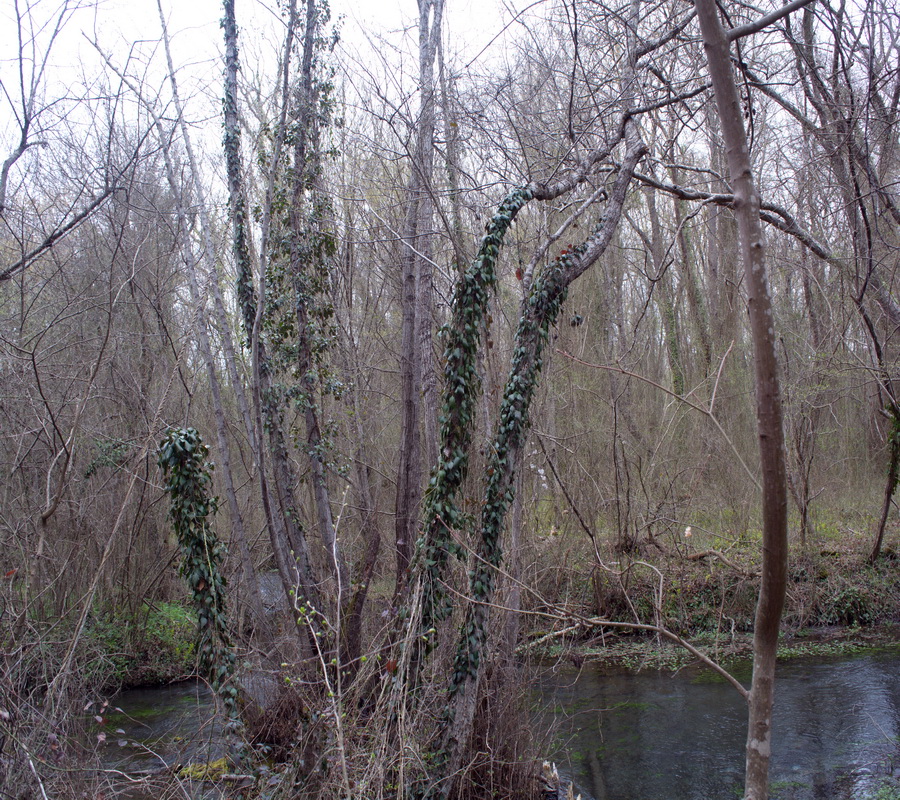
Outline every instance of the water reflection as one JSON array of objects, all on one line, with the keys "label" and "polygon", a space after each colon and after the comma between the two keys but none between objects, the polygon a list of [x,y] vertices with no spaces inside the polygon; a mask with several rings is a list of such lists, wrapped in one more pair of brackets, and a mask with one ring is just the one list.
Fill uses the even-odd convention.
[{"label": "water reflection", "polygon": [[[544,724],[555,722],[558,732],[558,750],[582,791],[598,800],[705,800],[740,796],[742,782],[747,706],[734,689],[703,670],[684,670],[679,673],[610,674],[586,667],[579,675],[571,671],[545,674],[541,680]],[[839,660],[793,662],[779,666],[774,722],[772,778],[773,798],[799,800],[874,797],[879,790],[898,785],[891,760],[900,752],[900,651]]]},{"label": "water reflection", "polygon": [[180,764],[203,763],[220,758],[224,753],[220,718],[216,718],[214,698],[209,688],[203,683],[189,681],[158,687],[127,690],[116,697],[102,727],[106,735],[102,757],[103,765],[134,773],[153,773]]}]

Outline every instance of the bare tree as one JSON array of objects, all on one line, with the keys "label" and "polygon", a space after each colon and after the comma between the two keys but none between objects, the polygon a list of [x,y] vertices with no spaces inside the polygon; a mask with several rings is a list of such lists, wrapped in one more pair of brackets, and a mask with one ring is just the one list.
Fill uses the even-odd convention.
[{"label": "bare tree", "polygon": [[[431,242],[434,144],[437,90],[434,71],[441,33],[444,2],[440,0],[419,0],[419,64],[418,87],[420,98],[419,114],[413,128],[413,141],[402,238],[401,269],[401,295],[402,323],[400,369],[402,427],[400,439],[395,518],[396,571],[395,596],[404,594],[409,578],[410,562],[417,539],[425,471],[437,458],[437,422],[434,369],[432,361],[432,312],[431,303],[433,270]],[[422,425],[427,433],[422,451]]]},{"label": "bare tree", "polygon": [[[756,408],[762,476],[763,535],[762,578],[754,626],[754,663],[750,693],[746,759],[745,800],[765,800],[768,796],[769,762],[772,750],[772,719],[777,644],[786,589],[788,556],[786,467],[780,391],[776,353],[775,323],[767,279],[765,242],[760,219],[760,198],[754,182],[740,101],[731,67],[729,40],[751,31],[733,30],[727,35],[721,24],[715,3],[708,0],[695,0],[728,159],[729,172],[740,239],[742,261],[748,289],[750,322],[753,337],[757,400]],[[801,6],[803,2],[795,2],[779,10],[780,17]]]}]

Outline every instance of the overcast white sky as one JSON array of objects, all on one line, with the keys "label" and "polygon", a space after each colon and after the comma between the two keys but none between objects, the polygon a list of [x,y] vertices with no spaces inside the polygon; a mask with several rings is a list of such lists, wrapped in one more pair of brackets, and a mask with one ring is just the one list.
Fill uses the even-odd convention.
[{"label": "overcast white sky", "polygon": [[[10,171],[10,192],[33,182],[32,170],[42,163],[53,169],[54,158],[64,157],[70,142],[90,141],[93,131],[105,129],[104,117],[114,101],[118,117],[144,125],[143,112],[126,91],[124,100],[109,101],[117,92],[117,80],[90,42],[95,39],[119,69],[126,65],[130,77],[143,86],[144,95],[169,97],[156,0],[16,0],[19,11],[37,27],[35,57],[40,61],[61,8],[75,8],[55,43],[37,106],[50,105],[30,137],[45,142],[58,154],[35,148]],[[342,17],[340,49],[335,56],[351,76],[370,74],[361,80],[374,80],[387,97],[413,99],[417,71],[417,0],[332,0],[332,21]],[[222,60],[221,0],[163,0],[185,114],[197,140],[210,145],[199,149],[215,158],[221,133]],[[509,25],[516,8],[529,9],[554,0],[446,0],[444,31],[445,53],[450,67],[483,69],[489,62],[503,58],[505,39],[520,32],[519,25]],[[236,0],[236,12],[241,32],[241,59],[246,79],[251,82],[258,71],[264,76],[257,85],[269,86],[284,32],[275,0]],[[0,97],[0,162],[15,151],[21,131],[16,122],[21,100],[14,0],[0,0],[0,78],[4,90]],[[29,55],[24,80],[28,84]],[[57,104],[56,98],[70,98]]]},{"label": "overcast white sky", "polygon": [[[332,19],[343,18],[341,40],[348,50],[359,52],[365,48],[367,39],[383,38],[400,48],[404,30],[411,34],[418,14],[415,0],[331,0]],[[177,59],[183,64],[211,61],[216,72],[221,70],[217,57],[222,38],[219,22],[222,15],[221,0],[164,0]],[[447,0],[444,28],[452,43],[452,51],[469,60],[488,47],[483,57],[490,57],[490,43],[502,30],[511,15],[510,8],[528,5],[522,0]],[[80,27],[87,29],[96,24],[100,38],[110,42],[117,34],[121,42],[158,37],[159,25],[155,0],[101,0],[96,14],[86,11],[80,19]],[[272,8],[275,0],[236,0],[236,11],[245,47],[250,45],[248,37],[262,35],[278,26]],[[493,46],[500,47],[501,37]],[[52,0],[42,0],[43,6]]]},{"label": "overcast white sky", "polygon": [[[149,62],[148,84],[162,84],[163,58],[157,44],[161,29],[155,0],[18,0],[18,7],[46,27],[38,37],[38,52],[45,47],[53,24],[48,24],[63,5],[83,7],[72,14],[54,47],[46,85],[46,99],[64,94],[63,84],[73,85],[73,95],[82,95],[75,87],[100,68],[99,57],[87,39],[96,39],[120,67],[130,57],[131,74],[139,74],[144,62]],[[414,76],[417,69],[415,61],[417,9],[416,0],[332,0],[332,20],[342,17],[341,34],[343,58],[363,62],[385,59],[404,61],[405,72]],[[163,0],[179,79],[187,99],[198,90],[218,99],[221,93],[221,0]],[[550,0],[447,0],[444,27],[448,62],[464,65],[476,58],[480,64],[502,53],[504,25],[508,23],[516,6],[522,8]],[[255,68],[254,60],[275,56],[282,31],[274,0],[236,0],[236,11],[241,29],[242,62],[247,69]],[[18,49],[13,0],[0,0],[0,77],[7,95],[0,100],[0,142],[5,150],[10,145],[10,99],[18,100]]]}]

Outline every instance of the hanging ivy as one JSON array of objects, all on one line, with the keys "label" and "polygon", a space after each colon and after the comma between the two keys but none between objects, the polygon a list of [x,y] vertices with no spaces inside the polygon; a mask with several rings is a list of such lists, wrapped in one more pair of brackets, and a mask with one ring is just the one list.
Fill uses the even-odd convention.
[{"label": "hanging ivy", "polygon": [[475,677],[479,666],[487,616],[487,602],[491,600],[496,572],[502,561],[501,537],[506,513],[514,498],[514,472],[517,450],[524,444],[529,424],[529,412],[543,364],[543,351],[567,294],[568,284],[566,277],[574,261],[580,257],[586,246],[582,245],[561,256],[541,273],[533,286],[516,333],[513,358],[500,409],[498,426],[487,471],[487,480],[480,521],[481,535],[476,563],[470,574],[470,595],[475,602],[469,605],[457,651],[449,691],[451,697],[456,694],[467,679]]},{"label": "hanging ivy", "polygon": [[462,513],[456,503],[456,497],[466,476],[480,382],[475,364],[491,290],[497,285],[496,265],[504,237],[517,214],[534,195],[529,187],[519,187],[507,195],[488,224],[478,254],[457,286],[452,302],[452,319],[443,332],[445,343],[443,376],[444,384],[440,421],[441,430],[439,460],[432,473],[425,498],[423,534],[418,543],[418,566],[423,583],[422,606],[420,628],[430,648],[434,646],[433,623],[447,617],[452,607],[451,601],[443,586],[444,572],[450,554],[461,556],[460,547],[453,541],[452,532],[463,527]]},{"label": "hanging ivy", "polygon": [[198,627],[197,646],[200,672],[208,678],[212,687],[221,697],[231,720],[237,719],[237,688],[230,682],[234,672],[235,656],[228,631],[224,590],[225,582],[220,566],[226,551],[210,524],[210,518],[217,512],[218,500],[210,494],[212,464],[208,459],[208,448],[195,428],[170,428],[157,450],[158,463],[166,480],[165,490],[171,499],[169,514],[182,554],[180,572],[187,582],[196,611]]}]

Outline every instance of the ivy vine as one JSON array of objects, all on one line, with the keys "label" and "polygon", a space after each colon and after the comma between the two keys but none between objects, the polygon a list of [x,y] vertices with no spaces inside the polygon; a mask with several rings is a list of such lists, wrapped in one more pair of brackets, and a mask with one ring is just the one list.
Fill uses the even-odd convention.
[{"label": "ivy vine", "polygon": [[514,481],[517,450],[524,445],[529,425],[529,413],[543,364],[543,351],[569,290],[567,275],[575,261],[580,258],[587,246],[583,244],[561,256],[543,271],[533,285],[517,329],[510,372],[504,391],[497,429],[487,470],[488,477],[481,511],[479,548],[474,568],[470,573],[470,595],[474,602],[468,606],[456,653],[449,691],[451,699],[468,679],[476,676],[480,661],[488,612],[485,604],[491,600],[496,572],[502,561],[501,539],[505,516],[514,498]]},{"label": "ivy vine", "polygon": [[208,459],[208,448],[195,428],[170,428],[157,450],[158,464],[166,479],[165,490],[170,498],[169,514],[182,554],[180,572],[187,582],[196,611],[198,624],[197,647],[200,671],[208,678],[212,687],[222,699],[231,720],[237,720],[237,688],[231,681],[235,666],[235,657],[227,625],[224,577],[220,571],[225,549],[210,525],[210,519],[217,511],[218,499],[210,494],[212,464]]},{"label": "ivy vine", "polygon": [[447,618],[453,605],[443,586],[444,571],[450,554],[461,556],[460,547],[453,541],[452,532],[463,527],[462,513],[455,500],[466,475],[480,383],[475,364],[491,290],[497,285],[496,264],[505,235],[517,214],[534,195],[530,187],[520,187],[507,194],[488,224],[477,255],[456,288],[452,302],[452,318],[442,333],[446,342],[443,369],[444,384],[440,420],[440,447],[438,464],[434,467],[426,493],[423,513],[424,529],[417,550],[418,566],[423,584],[420,628],[430,649],[434,644],[434,622]]}]

